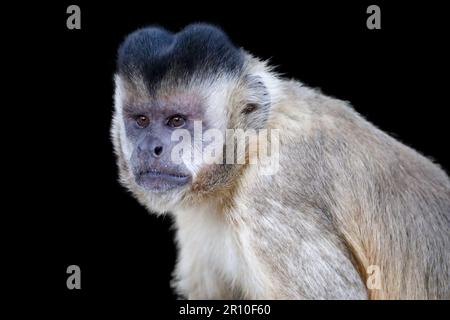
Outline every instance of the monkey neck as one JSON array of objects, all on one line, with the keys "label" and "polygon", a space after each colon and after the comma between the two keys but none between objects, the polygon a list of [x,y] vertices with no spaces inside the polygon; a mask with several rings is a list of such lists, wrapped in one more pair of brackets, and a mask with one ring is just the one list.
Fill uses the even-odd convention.
[{"label": "monkey neck", "polygon": [[217,165],[211,166],[201,171],[197,176],[188,194],[185,199],[188,206],[209,204],[214,203],[220,208],[224,209],[228,209],[233,206],[232,200],[239,185],[239,178],[249,165],[228,165]]}]

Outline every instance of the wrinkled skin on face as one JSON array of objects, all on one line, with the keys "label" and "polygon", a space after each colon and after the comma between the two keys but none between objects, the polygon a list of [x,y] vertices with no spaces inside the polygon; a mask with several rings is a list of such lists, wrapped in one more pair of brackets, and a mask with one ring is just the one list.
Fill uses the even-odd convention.
[{"label": "wrinkled skin on face", "polygon": [[201,103],[200,99],[193,99],[192,96],[174,95],[174,96],[150,99],[145,102],[130,102],[124,105],[123,114],[126,135],[133,147],[130,160],[131,170],[135,178],[135,182],[147,191],[162,192],[184,186],[192,182],[192,171],[187,168],[185,164],[174,160],[172,152],[174,148],[181,141],[172,139],[172,135],[175,130],[186,130],[192,137],[194,133],[194,121],[203,121]]}]

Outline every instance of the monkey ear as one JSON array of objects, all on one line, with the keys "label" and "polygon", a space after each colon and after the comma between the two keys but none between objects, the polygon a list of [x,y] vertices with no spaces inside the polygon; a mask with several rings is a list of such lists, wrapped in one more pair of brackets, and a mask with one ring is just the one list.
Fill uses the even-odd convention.
[{"label": "monkey ear", "polygon": [[241,117],[243,117],[246,128],[261,129],[265,127],[270,110],[271,104],[270,96],[267,88],[264,83],[262,77],[255,75],[248,75],[245,79],[247,90],[247,94],[244,105],[240,112],[241,112]]}]

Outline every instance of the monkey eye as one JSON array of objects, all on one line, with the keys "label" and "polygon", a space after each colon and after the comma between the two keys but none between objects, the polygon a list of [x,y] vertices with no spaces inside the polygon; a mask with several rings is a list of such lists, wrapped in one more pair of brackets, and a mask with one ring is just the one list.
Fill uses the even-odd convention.
[{"label": "monkey eye", "polygon": [[257,105],[255,104],[251,103],[247,105],[246,105],[244,109],[242,111],[243,114],[249,114],[257,110]]},{"label": "monkey eye", "polygon": [[148,117],[144,115],[140,115],[136,117],[136,122],[138,126],[142,128],[146,128],[149,124],[150,121]]},{"label": "monkey eye", "polygon": [[180,115],[175,115],[168,118],[167,123],[170,127],[177,128],[184,126],[185,122],[185,118]]}]

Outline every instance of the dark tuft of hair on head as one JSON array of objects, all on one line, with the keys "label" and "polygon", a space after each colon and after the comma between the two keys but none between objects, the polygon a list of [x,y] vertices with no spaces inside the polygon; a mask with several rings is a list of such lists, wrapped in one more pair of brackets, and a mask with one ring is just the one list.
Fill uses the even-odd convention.
[{"label": "dark tuft of hair on head", "polygon": [[189,80],[193,75],[209,77],[225,73],[237,73],[242,69],[244,59],[242,50],[233,45],[226,34],[220,28],[207,24],[200,23],[188,25],[178,33],[170,32],[163,28],[153,26],[140,29],[128,35],[119,48],[117,62],[117,70],[120,75],[130,79],[136,73],[141,75],[150,90],[154,89],[168,73],[178,81]]}]

